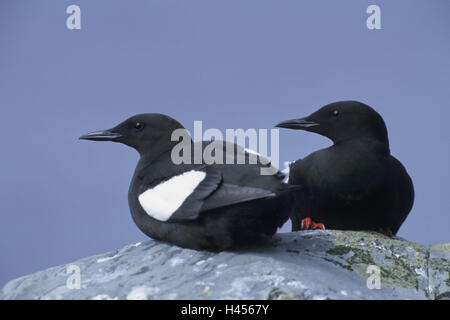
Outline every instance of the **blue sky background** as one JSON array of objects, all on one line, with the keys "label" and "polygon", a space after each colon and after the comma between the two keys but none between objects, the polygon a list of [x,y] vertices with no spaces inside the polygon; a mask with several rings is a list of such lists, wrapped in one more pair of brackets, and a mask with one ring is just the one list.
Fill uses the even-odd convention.
[{"label": "blue sky background", "polygon": [[[322,105],[338,100],[353,99],[365,102],[381,113],[388,127],[392,153],[403,162],[415,182],[416,203],[398,235],[423,244],[449,242],[450,208],[449,188],[450,48],[450,2],[446,0],[420,1],[300,1],[292,0],[150,1],[51,0],[31,1],[1,0],[0,5],[0,106],[1,110],[0,205],[0,285],[10,279],[87,256],[112,250],[146,238],[133,223],[128,209],[127,190],[138,156],[133,150],[117,144],[79,141],[77,137],[88,131],[110,127],[136,113],[157,112],[169,114],[192,130],[194,120],[203,120],[203,128],[270,128],[279,121],[309,114]],[[326,138],[306,132],[282,130],[280,134],[280,162],[296,159],[331,144]],[[80,5],[82,12],[82,30],[66,29],[66,7],[71,4]],[[381,7],[382,30],[367,30],[366,25],[366,7],[374,3]]]}]

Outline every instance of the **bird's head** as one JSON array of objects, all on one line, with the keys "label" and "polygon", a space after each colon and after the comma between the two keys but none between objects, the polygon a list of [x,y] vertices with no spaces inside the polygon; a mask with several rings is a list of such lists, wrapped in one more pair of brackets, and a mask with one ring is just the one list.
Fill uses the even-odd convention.
[{"label": "bird's head", "polygon": [[137,150],[142,156],[147,153],[151,153],[155,156],[171,149],[177,142],[171,140],[172,132],[177,129],[185,129],[177,120],[165,115],[154,113],[136,115],[126,120],[113,128],[105,130],[92,132],[81,136],[80,139],[96,141],[107,141],[120,142]]},{"label": "bird's head", "polygon": [[276,125],[276,127],[303,130],[317,133],[327,137],[335,143],[356,138],[368,138],[377,140],[388,145],[388,138],[386,126],[381,116],[373,109],[369,106],[357,101],[342,101],[332,103],[322,107],[317,111],[306,117],[284,121]]}]

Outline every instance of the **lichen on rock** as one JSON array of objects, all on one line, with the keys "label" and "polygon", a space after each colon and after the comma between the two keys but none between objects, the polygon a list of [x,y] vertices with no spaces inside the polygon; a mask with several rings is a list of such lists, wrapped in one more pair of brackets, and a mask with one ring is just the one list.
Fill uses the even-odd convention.
[{"label": "lichen on rock", "polygon": [[[389,238],[374,232],[317,230],[278,234],[268,241],[259,245],[219,253],[186,249],[152,240],[127,246],[116,251],[79,260],[69,264],[55,267],[10,281],[0,290],[0,299],[272,299],[276,300],[297,299],[450,299],[450,244],[434,245],[429,248],[400,238]],[[78,289],[68,286],[68,278],[72,275],[67,272],[69,265],[79,267],[80,285]],[[369,287],[369,266],[379,268],[380,288]]]}]

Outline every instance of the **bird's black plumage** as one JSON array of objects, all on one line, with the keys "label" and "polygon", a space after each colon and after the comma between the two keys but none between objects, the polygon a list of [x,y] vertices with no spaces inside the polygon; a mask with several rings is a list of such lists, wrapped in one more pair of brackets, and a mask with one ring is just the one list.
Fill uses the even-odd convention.
[{"label": "bird's black plumage", "polygon": [[[259,160],[256,164],[248,164],[250,155],[239,146],[219,141],[214,142],[223,155],[222,163],[212,163],[204,159],[195,162],[195,150],[205,150],[211,142],[192,142],[189,137],[185,150],[188,162],[176,164],[172,157],[172,150],[180,141],[172,141],[171,136],[176,129],[184,130],[183,126],[175,120],[163,114],[142,114],[130,118],[112,129],[88,134],[80,138],[89,140],[121,142],[136,149],[141,154],[130,186],[128,196],[130,210],[134,221],[143,232],[152,238],[169,242],[184,247],[199,249],[224,249],[241,244],[258,237],[263,234],[272,235],[291,215],[298,200],[299,187],[282,183],[283,175],[278,171],[273,175],[261,175],[260,169],[271,165]],[[161,214],[172,204],[170,199],[179,197],[178,190],[166,190],[164,195],[160,188],[161,197],[156,197],[158,188],[164,185],[176,186],[175,180],[190,184],[192,180],[187,182],[185,177],[198,179],[199,183],[194,188],[173,211],[165,215]],[[244,154],[246,164],[226,164],[226,157],[231,152]],[[153,200],[144,197],[149,189]],[[152,214],[160,210],[160,216]]]},{"label": "bird's black plumage", "polygon": [[414,192],[412,181],[402,164],[390,154],[387,130],[382,117],[371,107],[356,101],[344,101],[328,104],[307,117],[280,122],[277,126],[282,128],[299,129],[317,133],[327,137],[335,143],[330,147],[314,152],[303,159],[299,159],[290,165],[289,184],[299,184],[305,187],[311,201],[305,202],[301,210],[291,217],[293,230],[301,229],[300,222],[307,217],[325,224],[326,228],[344,230],[374,230],[395,235],[413,206]]}]

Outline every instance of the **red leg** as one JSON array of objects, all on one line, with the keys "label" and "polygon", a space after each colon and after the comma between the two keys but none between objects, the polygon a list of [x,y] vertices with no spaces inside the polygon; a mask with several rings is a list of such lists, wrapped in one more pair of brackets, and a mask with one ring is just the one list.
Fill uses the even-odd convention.
[{"label": "red leg", "polygon": [[265,232],[266,235],[270,237],[273,237],[276,233],[278,228],[276,227],[270,231]]},{"label": "red leg", "polygon": [[392,237],[393,235],[391,230],[388,226],[387,228],[380,228],[379,231],[381,233],[388,237]]},{"label": "red leg", "polygon": [[325,230],[325,227],[323,223],[315,223],[310,217],[306,217],[308,218],[302,219],[301,224],[301,230],[311,230],[320,229]]},{"label": "red leg", "polygon": [[228,249],[232,246],[230,244],[226,243],[220,243],[222,244],[218,244],[218,247],[219,251],[223,251]]},{"label": "red leg", "polygon": [[268,235],[271,237],[275,235],[276,233],[278,228],[274,228]]}]

